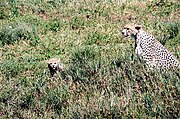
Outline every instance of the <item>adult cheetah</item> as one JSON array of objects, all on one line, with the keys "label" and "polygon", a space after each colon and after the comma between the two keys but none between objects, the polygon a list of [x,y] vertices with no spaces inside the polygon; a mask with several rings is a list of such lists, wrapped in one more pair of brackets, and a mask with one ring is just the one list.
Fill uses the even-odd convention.
[{"label": "adult cheetah", "polygon": [[176,58],[174,57],[172,53],[170,53],[158,40],[157,41],[153,35],[148,33],[143,30],[141,25],[134,24],[132,25],[125,25],[123,31],[122,29],[122,34],[126,37],[133,37],[135,41],[135,52],[140,59],[145,62],[148,67],[151,68],[166,69],[164,70],[175,68],[180,68],[180,64]]}]

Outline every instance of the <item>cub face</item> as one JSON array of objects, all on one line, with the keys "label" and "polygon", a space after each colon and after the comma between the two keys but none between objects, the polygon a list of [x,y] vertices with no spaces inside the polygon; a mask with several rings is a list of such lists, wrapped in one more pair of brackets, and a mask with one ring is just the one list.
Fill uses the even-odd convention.
[{"label": "cub face", "polygon": [[62,71],[64,71],[64,67],[60,61],[60,60],[56,58],[53,58],[47,61],[47,62],[49,70],[50,70],[51,76],[53,76],[58,73]]},{"label": "cub face", "polygon": [[122,29],[122,34],[126,37],[132,37],[136,36],[136,35],[139,31],[140,29],[141,31],[142,27],[143,26],[139,25],[134,24],[136,25],[131,25],[127,24],[126,26],[125,24],[123,31]]},{"label": "cub face", "polygon": [[49,60],[48,63],[48,67],[54,69],[52,70],[57,70],[57,69],[59,66],[59,61],[53,60]]}]

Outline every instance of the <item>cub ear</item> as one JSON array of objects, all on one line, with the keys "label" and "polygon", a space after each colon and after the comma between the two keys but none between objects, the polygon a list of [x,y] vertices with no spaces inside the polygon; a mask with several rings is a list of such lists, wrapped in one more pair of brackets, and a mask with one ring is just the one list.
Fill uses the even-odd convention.
[{"label": "cub ear", "polygon": [[48,64],[49,64],[49,60],[45,60],[44,62]]},{"label": "cub ear", "polygon": [[135,25],[135,29],[139,30],[143,27],[141,25]]}]

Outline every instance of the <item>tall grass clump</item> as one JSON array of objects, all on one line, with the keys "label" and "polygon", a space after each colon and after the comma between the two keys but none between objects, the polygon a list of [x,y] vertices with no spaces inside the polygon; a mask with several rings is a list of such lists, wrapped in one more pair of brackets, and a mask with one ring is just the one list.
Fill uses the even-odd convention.
[{"label": "tall grass clump", "polygon": [[158,17],[162,17],[162,18],[166,16],[171,14],[174,10],[177,10],[175,9],[179,7],[178,6],[177,1],[170,1],[164,0],[166,1],[153,1],[149,4],[147,8],[150,9],[148,11],[153,13],[154,14],[158,15]]},{"label": "tall grass clump", "polygon": [[104,45],[113,41],[113,37],[112,34],[105,34],[97,32],[92,32],[91,34],[90,32],[85,40],[85,44],[87,45],[91,45],[95,44],[100,45]]},{"label": "tall grass clump", "polygon": [[26,40],[35,41],[39,39],[38,34],[37,36],[37,31],[36,27],[26,23],[12,23],[4,25],[0,28],[0,39],[1,39],[0,41],[2,45],[8,44],[12,44],[21,40]]},{"label": "tall grass clump", "polygon": [[180,22],[158,22],[155,26],[154,30],[155,28],[154,34],[155,32],[155,36],[157,36],[157,39],[164,45],[168,39],[169,40],[170,40],[174,38],[179,34],[180,30],[179,27],[180,29]]},{"label": "tall grass clump", "polygon": [[56,19],[52,21],[51,21],[46,24],[47,31],[50,31],[48,30],[55,32],[60,31],[62,26],[63,26],[63,24],[57,20]]},{"label": "tall grass clump", "polygon": [[0,4],[0,19],[5,19],[9,17],[9,12],[8,7],[5,2],[1,1]]},{"label": "tall grass clump", "polygon": [[100,56],[99,50],[101,50],[96,46],[85,46],[75,50],[71,57],[71,61],[70,59],[71,65],[69,70],[71,77],[72,75],[73,80],[80,81],[87,83],[89,83],[91,78],[93,78],[98,67],[98,56]]},{"label": "tall grass clump", "polygon": [[0,3],[0,19],[10,19],[11,17],[15,17],[20,16],[20,15],[17,4],[15,3],[18,1],[14,0],[1,0]]},{"label": "tall grass clump", "polygon": [[10,60],[8,60],[0,64],[1,68],[0,69],[3,76],[4,74],[7,78],[11,78],[16,76],[20,74],[24,69],[24,65],[19,63],[16,61]]},{"label": "tall grass clump", "polygon": [[70,27],[73,29],[71,30],[84,29],[85,25],[85,21],[86,22],[84,18],[77,17],[73,17],[75,18],[72,18],[70,22]]}]

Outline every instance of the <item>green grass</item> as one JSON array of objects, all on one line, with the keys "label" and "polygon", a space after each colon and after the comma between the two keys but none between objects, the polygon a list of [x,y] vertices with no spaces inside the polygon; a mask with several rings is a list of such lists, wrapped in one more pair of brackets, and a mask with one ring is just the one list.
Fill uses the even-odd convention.
[{"label": "green grass", "polygon": [[[0,118],[82,118],[179,118],[179,108],[180,104],[179,97],[179,75],[179,71],[172,71],[164,72],[158,71],[154,73],[149,71],[139,60],[134,52],[134,41],[123,37],[121,34],[121,30],[126,23],[136,22],[142,25],[145,30],[151,33],[175,55],[179,60],[180,54],[180,48],[179,43],[180,33],[179,10],[179,3],[177,0],[171,1],[157,1],[157,0],[146,2],[139,0],[132,1],[128,0],[123,2],[107,0],[53,0],[37,0],[33,1],[23,0],[4,0],[0,2],[0,91]],[[59,57],[65,66],[65,72],[55,80],[51,79],[46,60],[55,57]]]}]

